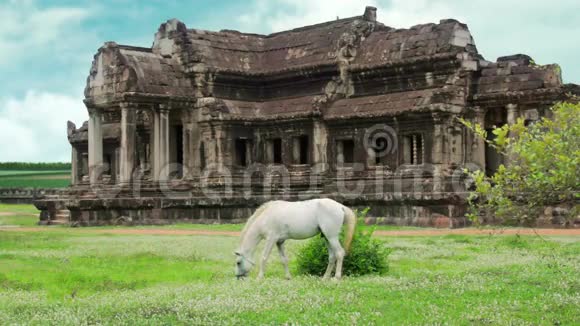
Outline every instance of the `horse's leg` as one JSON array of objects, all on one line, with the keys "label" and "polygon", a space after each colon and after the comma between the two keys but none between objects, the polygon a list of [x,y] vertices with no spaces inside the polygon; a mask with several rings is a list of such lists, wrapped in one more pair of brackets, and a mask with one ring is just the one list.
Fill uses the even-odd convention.
[{"label": "horse's leg", "polygon": [[327,279],[330,278],[336,262],[336,257],[335,252],[331,246],[330,245],[329,241],[327,239],[327,245],[329,256],[328,265],[323,277],[323,279]]},{"label": "horse's leg", "polygon": [[343,260],[345,253],[344,249],[342,247],[339,242],[338,237],[329,240],[330,245],[336,256],[336,266],[335,277],[336,279],[340,279],[342,275],[342,268]]},{"label": "horse's leg", "polygon": [[262,279],[264,276],[265,266],[268,258],[274,245],[275,241],[271,239],[266,239],[266,241],[261,261],[260,262],[260,267],[258,277],[258,279]]},{"label": "horse's leg", "polygon": [[287,279],[290,279],[291,277],[288,265],[288,259],[285,253],[284,246],[284,241],[280,241],[276,243],[280,255],[281,261],[284,267],[286,280]]}]

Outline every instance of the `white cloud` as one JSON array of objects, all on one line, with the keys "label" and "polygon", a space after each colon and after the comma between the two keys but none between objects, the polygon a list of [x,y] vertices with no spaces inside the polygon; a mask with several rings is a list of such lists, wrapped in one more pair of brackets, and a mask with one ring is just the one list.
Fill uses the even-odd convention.
[{"label": "white cloud", "polygon": [[67,95],[42,92],[29,91],[23,99],[12,98],[0,99],[0,161],[70,161],[70,146],[67,140],[67,120],[74,121],[78,128],[88,117],[81,98],[72,97]]},{"label": "white cloud", "polygon": [[333,20],[337,18],[345,18],[364,14],[365,6],[372,6],[377,7],[378,15],[378,20],[390,26],[400,28],[422,23],[439,21],[451,8],[448,4],[424,0],[394,0],[390,1],[372,0],[320,0],[316,1],[308,0],[278,0],[274,1],[256,0],[250,7],[250,11],[238,17],[238,21],[242,29],[260,32],[274,32]]},{"label": "white cloud", "polygon": [[7,65],[12,65],[28,56],[57,47],[61,44],[65,46],[70,42],[81,40],[78,34],[80,23],[90,16],[89,8],[65,7],[55,7],[39,9],[34,1],[20,1],[12,0],[4,4],[0,4],[0,66]]}]

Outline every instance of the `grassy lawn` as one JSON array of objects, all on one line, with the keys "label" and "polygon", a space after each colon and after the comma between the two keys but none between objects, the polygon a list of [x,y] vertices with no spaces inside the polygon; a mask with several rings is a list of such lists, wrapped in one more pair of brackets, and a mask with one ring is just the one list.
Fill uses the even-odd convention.
[{"label": "grassy lawn", "polygon": [[28,204],[4,204],[0,203],[0,213],[5,213],[26,214],[36,214],[39,212],[38,211],[34,205]]},{"label": "grassy lawn", "polygon": [[[579,324],[580,297],[580,239],[576,237],[556,237],[548,238],[508,236],[450,236],[382,238],[385,246],[391,247],[390,270],[386,275],[351,278],[338,282],[324,282],[317,278],[296,275],[290,282],[282,279],[283,272],[275,252],[271,257],[266,280],[236,281],[233,276],[233,252],[238,242],[237,237],[217,236],[117,235],[83,233],[82,229],[59,228],[49,232],[30,232],[0,231],[0,324],[56,324],[60,325],[93,324],[280,324],[419,324],[432,323],[472,324]],[[288,251],[292,262],[301,241],[289,242]],[[237,226],[218,226],[227,230],[240,228]]]},{"label": "grassy lawn", "polygon": [[[240,231],[244,228],[244,224],[172,224],[174,225],[158,226],[136,226],[136,228],[143,229],[152,229],[150,228],[159,229],[159,228],[166,229],[172,229],[195,230],[201,230],[224,231]],[[430,228],[423,228],[407,226],[378,225],[376,226],[362,226],[366,229],[373,228],[377,230],[383,230],[387,231],[394,230],[425,230]]]},{"label": "grassy lawn", "polygon": [[0,226],[36,226],[39,220],[38,216],[39,212],[33,205],[6,204],[0,204]]},{"label": "grassy lawn", "polygon": [[60,188],[67,187],[70,183],[70,171],[66,170],[41,171],[39,170],[36,171],[32,170],[28,171],[8,170],[0,170],[0,187],[12,188],[15,187],[24,187],[47,188]]}]

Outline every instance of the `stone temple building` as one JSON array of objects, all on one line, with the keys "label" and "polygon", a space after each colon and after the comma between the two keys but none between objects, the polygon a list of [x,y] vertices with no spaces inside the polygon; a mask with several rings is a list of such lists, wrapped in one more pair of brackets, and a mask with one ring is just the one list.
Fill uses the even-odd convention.
[{"label": "stone temple building", "polygon": [[527,55],[511,55],[489,62],[479,54],[468,27],[453,18],[400,30],[376,21],[376,9],[368,6],[362,15],[265,35],[251,34],[228,30],[216,32],[186,28],[186,24],[174,19],[160,25],[150,49],[107,42],[96,53],[87,81],[84,100],[90,120],[78,128],[69,121],[68,138],[72,147],[72,184],[65,195],[46,197],[36,202],[43,224],[62,220],[79,225],[126,223],[219,222],[243,221],[259,204],[272,199],[296,200],[328,196],[354,207],[371,207],[370,222],[458,227],[464,223],[465,187],[461,174],[463,166],[475,166],[492,173],[504,159],[466,130],[457,118],[464,118],[489,128],[513,123],[520,117],[530,123],[544,115],[553,104],[580,92],[578,85],[563,85],[558,65],[537,66]]}]

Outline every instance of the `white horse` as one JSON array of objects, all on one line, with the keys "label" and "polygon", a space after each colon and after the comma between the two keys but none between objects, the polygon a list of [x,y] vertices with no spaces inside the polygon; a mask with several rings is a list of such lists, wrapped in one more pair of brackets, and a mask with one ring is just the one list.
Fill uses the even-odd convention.
[{"label": "white horse", "polygon": [[[335,278],[340,279],[342,274],[342,264],[345,253],[349,250],[356,224],[356,217],[351,209],[331,199],[314,199],[300,202],[274,201],[268,202],[259,207],[249,219],[241,234],[241,241],[239,249],[235,252],[236,258],[236,265],[235,272],[238,279],[247,276],[254,264],[252,258],[257,246],[262,239],[266,240],[264,250],[260,262],[260,267],[258,278],[263,278],[266,263],[274,244],[276,244],[285,270],[286,279],[290,278],[287,258],[284,251],[284,242],[288,239],[305,239],[313,237],[320,233],[326,238],[329,255],[329,263],[323,278],[329,278],[336,264]],[[344,244],[346,251],[340,246],[339,235],[343,224],[348,225]]]}]

